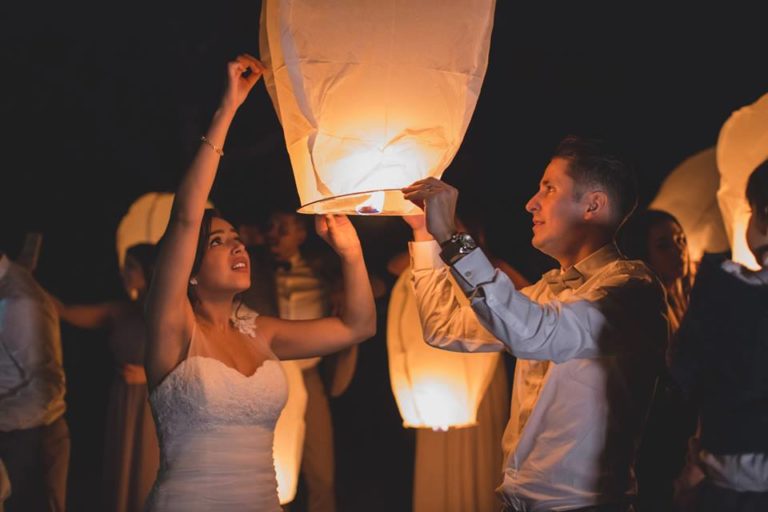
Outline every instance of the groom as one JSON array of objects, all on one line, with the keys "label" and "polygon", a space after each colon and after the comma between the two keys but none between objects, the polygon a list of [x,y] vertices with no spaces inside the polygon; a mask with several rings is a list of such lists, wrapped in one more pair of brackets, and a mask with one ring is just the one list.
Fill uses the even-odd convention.
[{"label": "groom", "polygon": [[[533,246],[559,261],[560,268],[546,273],[537,283],[518,292],[505,274],[495,269],[469,235],[456,231],[454,219],[458,190],[431,177],[403,189],[405,197],[424,207],[426,216],[405,218],[414,229],[414,241],[410,246],[416,295],[425,338],[431,346],[454,351],[475,352],[506,350],[517,357],[510,417],[503,440],[505,460],[503,481],[498,489],[508,511],[595,511],[626,512],[630,506],[628,497],[634,494],[633,462],[667,337],[666,303],[662,286],[643,263],[622,259],[613,242],[616,231],[636,206],[636,189],[633,172],[598,141],[570,136],[559,144],[541,179],[539,189],[525,207],[532,216]],[[471,306],[463,307],[454,297],[449,271],[469,298]]]}]

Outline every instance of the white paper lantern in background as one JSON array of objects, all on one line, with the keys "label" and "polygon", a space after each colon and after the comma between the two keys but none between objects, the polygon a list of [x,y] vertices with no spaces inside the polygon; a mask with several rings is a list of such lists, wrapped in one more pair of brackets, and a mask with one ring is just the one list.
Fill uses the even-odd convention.
[{"label": "white paper lantern in background", "polygon": [[[128,211],[119,223],[116,234],[116,247],[120,269],[122,269],[127,249],[134,245],[142,243],[156,244],[164,233],[168,223],[173,202],[174,193],[149,192],[143,195],[133,202]],[[206,207],[213,208],[212,204],[209,200]]]},{"label": "white paper lantern in background", "polygon": [[494,0],[263,0],[260,36],[261,58],[268,67],[264,80],[283,128],[301,204],[301,213],[401,214],[415,211],[415,206],[404,200],[398,189],[427,176],[440,177],[459,149],[476,104],[486,70],[495,4]]},{"label": "white paper lantern in background", "polygon": [[724,124],[720,131],[717,144],[717,163],[721,174],[720,187],[717,195],[726,229],[730,240],[733,259],[753,269],[759,268],[753,254],[748,249],[745,234],[750,214],[749,207],[745,197],[746,184],[749,176],[756,167],[768,158],[768,93],[752,104],[735,111]]},{"label": "white paper lantern in background", "polygon": [[[391,384],[405,427],[445,430],[451,427],[475,426],[478,407],[484,395],[500,357],[500,353],[457,353],[430,347],[424,340],[414,293],[410,284],[411,270],[406,270],[399,278],[392,290],[389,304],[387,324],[387,343]],[[458,293],[458,297],[466,303],[463,293]]]},{"label": "white paper lantern in background", "polygon": [[296,494],[305,436],[305,416],[307,401],[307,393],[301,368],[297,361],[281,361],[282,365],[287,377],[289,392],[287,402],[279,418],[275,429],[273,447],[273,453],[278,485],[278,495],[281,506],[294,500]]},{"label": "white paper lantern in background", "polygon": [[663,182],[658,193],[649,208],[667,211],[676,217],[682,226],[687,238],[689,251],[692,261],[696,262],[700,260],[704,252],[716,253],[728,251],[729,243],[718,204],[717,195],[720,179],[716,161],[715,148],[712,147],[689,157],[674,169]]}]

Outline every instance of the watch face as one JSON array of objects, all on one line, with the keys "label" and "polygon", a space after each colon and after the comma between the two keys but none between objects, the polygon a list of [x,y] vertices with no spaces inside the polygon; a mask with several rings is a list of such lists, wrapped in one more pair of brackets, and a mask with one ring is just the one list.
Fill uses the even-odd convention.
[{"label": "watch face", "polygon": [[458,261],[459,259],[473,250],[478,246],[469,234],[460,232],[452,235],[450,239],[442,243],[440,256],[448,265],[452,265]]},{"label": "watch face", "polygon": [[460,241],[461,247],[462,252],[466,252],[470,251],[475,248],[476,248],[476,244],[472,237],[468,234],[462,233],[460,237]]}]

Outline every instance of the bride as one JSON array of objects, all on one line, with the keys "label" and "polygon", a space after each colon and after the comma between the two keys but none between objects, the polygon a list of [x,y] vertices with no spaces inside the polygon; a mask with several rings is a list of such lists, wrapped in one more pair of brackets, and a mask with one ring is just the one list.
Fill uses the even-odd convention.
[{"label": "bride", "polygon": [[215,212],[204,207],[214,180],[226,135],[235,113],[264,71],[263,65],[250,55],[241,55],[228,64],[228,81],[225,93],[197,153],[177,191],[170,221],[160,247],[156,269],[146,301],[148,344],[145,364],[161,450],[160,470],[146,507],[149,512],[221,510],[280,511],[272,452],[273,429],[287,398],[287,383],[278,360],[323,356],[370,338],[375,332],[376,312],[359,240],[351,222],[344,216],[328,215],[316,218],[317,233],[328,242],[341,258],[344,278],[344,305],[340,316],[308,321],[291,321],[262,316],[238,314],[234,296],[250,287],[249,258],[235,228]]}]

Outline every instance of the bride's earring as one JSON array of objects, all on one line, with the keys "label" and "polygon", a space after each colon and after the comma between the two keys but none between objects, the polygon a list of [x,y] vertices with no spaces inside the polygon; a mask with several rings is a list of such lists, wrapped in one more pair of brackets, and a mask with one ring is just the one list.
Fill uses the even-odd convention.
[{"label": "bride's earring", "polygon": [[193,286],[196,286],[198,283],[197,279],[195,277],[191,277],[189,281],[189,284]]}]

